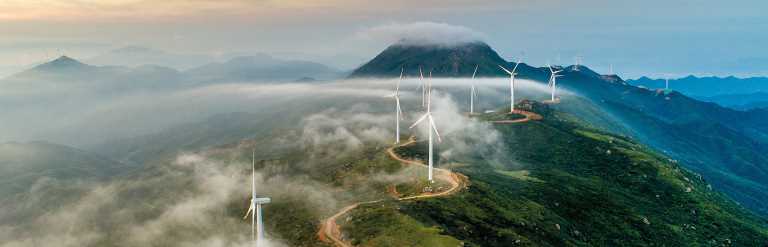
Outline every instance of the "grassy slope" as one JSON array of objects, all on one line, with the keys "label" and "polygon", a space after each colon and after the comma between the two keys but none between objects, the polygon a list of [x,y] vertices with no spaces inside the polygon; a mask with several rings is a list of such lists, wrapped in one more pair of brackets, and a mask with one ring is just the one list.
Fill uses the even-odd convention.
[{"label": "grassy slope", "polygon": [[[526,166],[522,168],[496,164],[478,157],[464,157],[456,161],[472,165],[456,169],[470,177],[472,184],[468,190],[452,197],[403,203],[401,210],[378,210],[364,222],[359,222],[348,228],[351,236],[364,236],[371,241],[412,228],[437,227],[447,234],[474,246],[508,246],[514,243],[536,246],[685,246],[707,245],[758,246],[768,244],[768,231],[765,223],[720,194],[710,191],[706,181],[664,158],[628,140],[578,126],[555,113],[546,115],[545,121],[511,125],[498,125],[509,153]],[[381,224],[378,220],[407,217],[419,220],[404,225]],[[403,154],[418,154],[418,150],[399,150]],[[377,231],[368,228],[385,227]]]},{"label": "grassy slope", "polygon": [[362,246],[458,246],[462,242],[450,236],[442,235],[442,231],[436,227],[428,226],[406,215],[399,213],[400,208],[397,203],[391,202],[387,203],[382,203],[362,205],[351,213],[346,219],[342,219],[343,225],[343,231],[351,234],[347,237],[353,240],[352,244]]}]

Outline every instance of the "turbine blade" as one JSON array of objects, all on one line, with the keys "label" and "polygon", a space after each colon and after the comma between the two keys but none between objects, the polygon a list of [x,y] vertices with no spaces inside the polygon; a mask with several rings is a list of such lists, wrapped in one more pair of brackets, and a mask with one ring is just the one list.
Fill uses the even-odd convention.
[{"label": "turbine blade", "polygon": [[254,207],[252,203],[251,205],[245,214],[243,218],[244,220],[248,218],[249,214],[254,211]]},{"label": "turbine blade", "polygon": [[442,142],[441,136],[440,135],[436,127],[436,125],[433,119],[430,114],[430,116],[429,119],[431,128],[433,129],[435,133],[438,140],[438,142]]},{"label": "turbine blade", "polygon": [[511,72],[502,66],[500,65],[498,65],[499,67],[507,73],[511,75],[514,73],[512,72]]},{"label": "turbine blade", "polygon": [[512,73],[515,73],[517,68],[518,68],[519,65],[521,61],[518,59],[518,61],[517,61],[515,66],[514,67],[512,71]]},{"label": "turbine blade", "polygon": [[431,116],[429,115],[431,114],[427,113],[425,114],[421,117],[413,124],[408,128],[413,128],[421,122],[425,120],[428,116]]},{"label": "turbine blade", "polygon": [[476,65],[476,66],[472,75],[472,79],[474,79],[476,75],[477,71],[479,67],[479,65]]}]

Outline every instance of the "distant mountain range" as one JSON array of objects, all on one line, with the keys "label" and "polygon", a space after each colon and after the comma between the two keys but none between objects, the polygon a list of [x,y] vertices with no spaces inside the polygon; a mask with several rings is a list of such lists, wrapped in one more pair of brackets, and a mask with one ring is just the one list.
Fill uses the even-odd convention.
[{"label": "distant mountain range", "polygon": [[67,56],[63,56],[0,80],[0,85],[11,87],[28,87],[37,90],[43,90],[47,87],[62,83],[90,88],[103,92],[119,92],[126,90],[148,89],[150,90],[216,83],[264,81],[273,82],[292,82],[298,80],[306,81],[327,80],[342,77],[342,72],[317,63],[302,61],[282,60],[263,54],[253,56],[246,56],[236,57],[224,63],[211,63],[184,71],[179,71],[173,68],[154,65],[142,65],[137,67],[119,66],[97,66],[84,63]]},{"label": "distant mountain range", "polygon": [[[725,77],[698,77],[690,75],[686,77],[669,80],[670,88],[671,89],[696,97],[709,97],[718,95],[737,94],[746,94],[758,92],[768,92],[768,77],[762,77],[738,78],[733,76]],[[641,86],[652,89],[665,88],[665,80],[662,78],[653,79],[646,77],[642,77],[635,80],[628,80],[631,85]]]},{"label": "distant mountain range", "polygon": [[128,46],[109,51],[94,57],[83,60],[87,63],[99,65],[112,66],[118,66],[135,67],[147,65],[167,66],[176,69],[185,70],[201,66],[216,60],[215,58],[207,55],[197,54],[184,54],[167,52],[159,50],[138,46]]},{"label": "distant mountain range", "polygon": [[343,76],[342,72],[321,64],[307,61],[297,61],[277,59],[265,54],[260,54],[253,56],[241,56],[222,63],[212,63],[185,71],[184,74],[188,80],[205,83],[210,82],[243,82],[261,80],[292,81],[303,79],[311,78],[323,80],[335,79]]},{"label": "distant mountain range", "polygon": [[[725,77],[705,77],[687,76],[687,77],[669,80],[670,89],[681,92],[685,94],[701,100],[717,103],[721,105],[741,110],[746,110],[768,106],[768,77],[762,77],[738,78],[733,76]],[[653,89],[665,87],[665,79],[653,79],[646,77],[642,77],[635,80],[630,80],[629,84]]]},{"label": "distant mountain range", "polygon": [[0,84],[7,88],[24,89],[40,92],[71,89],[87,89],[107,94],[126,90],[174,88],[185,82],[180,72],[167,67],[148,65],[137,67],[109,66],[97,66],[86,64],[65,55],[56,59],[2,79],[0,79]]},{"label": "distant mountain range", "polygon": [[698,97],[698,99],[709,102],[713,102],[731,108],[744,111],[761,108],[768,108],[768,92],[754,92],[756,93],[734,94],[725,94],[706,97]]}]

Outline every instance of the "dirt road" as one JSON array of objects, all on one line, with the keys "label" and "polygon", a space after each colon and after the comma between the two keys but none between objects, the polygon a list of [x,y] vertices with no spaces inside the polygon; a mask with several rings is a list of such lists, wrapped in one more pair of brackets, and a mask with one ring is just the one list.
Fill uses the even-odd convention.
[{"label": "dirt road", "polygon": [[[335,222],[342,216],[361,205],[366,204],[371,204],[380,202],[383,200],[376,200],[374,201],[360,202],[349,205],[343,208],[338,212],[332,216],[324,220],[321,224],[320,230],[318,232],[318,238],[322,241],[329,242],[341,247],[350,247],[352,245],[342,240],[340,226]],[[436,178],[450,183],[451,187],[447,190],[435,193],[427,192],[418,195],[400,198],[396,200],[401,201],[437,197],[448,196],[457,192],[466,185],[467,177],[463,175],[439,168],[435,168],[436,174]],[[404,159],[396,154],[393,150],[397,147],[410,145],[415,143],[415,138],[411,137],[408,141],[398,146],[391,147],[386,151],[390,157],[403,163],[427,167],[427,165],[417,161]]]}]

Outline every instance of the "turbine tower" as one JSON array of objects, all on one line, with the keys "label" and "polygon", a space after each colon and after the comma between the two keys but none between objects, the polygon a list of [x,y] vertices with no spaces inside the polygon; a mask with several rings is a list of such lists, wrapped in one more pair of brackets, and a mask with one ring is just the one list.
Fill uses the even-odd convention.
[{"label": "turbine tower", "polygon": [[426,113],[415,122],[415,123],[409,127],[413,128],[420,123],[426,120],[427,125],[428,139],[428,179],[430,183],[434,183],[433,176],[433,131],[437,138],[438,142],[441,142],[441,138],[437,129],[431,113],[431,81],[427,86],[427,101]]},{"label": "turbine tower", "polygon": [[554,70],[550,65],[546,65],[548,66],[550,71],[551,71],[551,75],[550,80],[548,86],[551,87],[551,100],[554,104],[556,97],[555,98],[556,93],[556,89],[557,85],[556,82],[556,78],[564,76],[556,74],[562,72],[562,70]]},{"label": "turbine tower", "polygon": [[500,65],[499,66],[500,68],[510,75],[510,113],[514,113],[515,109],[514,108],[515,99],[514,101],[514,88],[515,76],[517,75],[516,70],[521,61],[519,58],[518,60],[512,71],[507,70],[507,69]]},{"label": "turbine tower", "polygon": [[396,85],[396,89],[394,93],[390,95],[384,96],[394,98],[396,104],[395,111],[395,116],[396,114],[395,120],[396,124],[395,139],[395,144],[399,144],[400,142],[400,134],[399,123],[402,118],[403,114],[401,109],[399,95],[399,87],[403,77],[404,68],[401,68],[400,78],[399,79]]},{"label": "turbine tower", "polygon": [[581,58],[580,56],[576,56],[575,59],[575,65],[573,69],[573,71],[580,71],[580,68]]},{"label": "turbine tower", "polygon": [[475,97],[477,97],[477,94],[475,86],[475,78],[479,65],[476,65],[475,69],[472,75],[472,80],[470,94],[470,115],[474,114],[474,105]]},{"label": "turbine tower", "polygon": [[665,82],[665,91],[668,91],[669,89],[669,77],[666,77]]},{"label": "turbine tower", "polygon": [[418,90],[420,87],[422,90],[422,108],[426,107],[426,88],[424,79],[422,67],[420,65],[419,68],[419,81],[420,83],[416,90]]},{"label": "turbine tower", "polygon": [[262,205],[266,204],[271,202],[271,199],[267,197],[258,198],[256,194],[255,167],[255,150],[253,151],[252,166],[252,194],[250,206],[243,219],[247,219],[248,215],[251,214],[252,216],[252,241],[254,241],[257,247],[262,247],[262,242],[264,238],[263,222],[262,213]]}]

